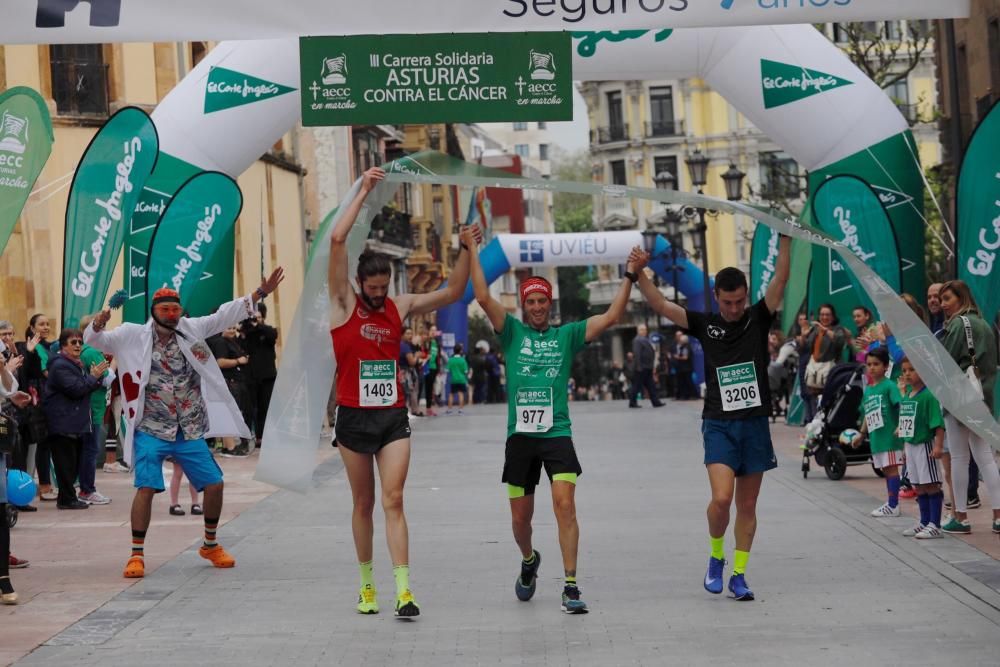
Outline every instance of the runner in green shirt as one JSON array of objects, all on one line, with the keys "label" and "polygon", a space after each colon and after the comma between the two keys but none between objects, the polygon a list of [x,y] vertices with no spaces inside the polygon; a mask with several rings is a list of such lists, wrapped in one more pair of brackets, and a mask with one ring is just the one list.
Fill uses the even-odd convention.
[{"label": "runner in green shirt", "polygon": [[532,547],[532,519],[534,508],[534,494],[543,466],[549,478],[565,573],[565,584],[562,595],[562,610],[569,614],[587,613],[587,606],[581,598],[576,578],[579,530],[576,518],[575,495],[577,476],[582,472],[572,440],[566,388],[574,355],[588,342],[598,337],[624,314],[633,282],[637,280],[633,264],[627,264],[626,276],[607,312],[584,321],[551,327],[552,288],[548,281],[540,277],[527,278],[520,286],[520,299],[524,314],[524,323],[512,317],[500,303],[492,298],[476,251],[472,253],[470,271],[476,298],[500,337],[507,373],[508,421],[505,461],[502,479],[508,486],[514,537],[523,557],[520,574],[515,581],[515,593],[520,600],[529,601],[535,592],[540,553]]},{"label": "runner in green shirt", "polygon": [[861,432],[852,440],[852,446],[857,447],[861,442],[863,434],[868,433],[873,466],[885,475],[887,489],[887,502],[871,512],[871,516],[880,517],[900,516],[898,501],[900,485],[899,468],[903,458],[903,443],[896,435],[898,423],[901,394],[896,384],[887,377],[890,353],[882,347],[867,351],[866,364],[872,384],[865,388],[859,415],[863,418]]},{"label": "runner in green shirt", "polygon": [[447,363],[447,369],[449,373],[450,387],[450,391],[448,397],[448,402],[447,413],[450,415],[454,397],[458,396],[458,413],[462,414],[468,391],[468,375],[469,367],[467,362],[463,355],[463,348],[461,343],[457,343],[450,358]]}]

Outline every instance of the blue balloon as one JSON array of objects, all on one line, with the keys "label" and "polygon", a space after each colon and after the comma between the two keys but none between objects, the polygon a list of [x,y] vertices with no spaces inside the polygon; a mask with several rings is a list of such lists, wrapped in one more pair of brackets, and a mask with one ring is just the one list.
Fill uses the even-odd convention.
[{"label": "blue balloon", "polygon": [[7,476],[7,497],[10,504],[21,506],[30,504],[34,500],[37,489],[34,479],[24,471],[9,469]]}]

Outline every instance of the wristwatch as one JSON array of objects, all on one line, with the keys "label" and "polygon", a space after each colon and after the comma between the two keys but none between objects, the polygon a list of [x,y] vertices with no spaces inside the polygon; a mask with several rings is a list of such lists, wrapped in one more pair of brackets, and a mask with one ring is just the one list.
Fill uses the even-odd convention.
[{"label": "wristwatch", "polygon": [[637,273],[629,271],[625,271],[623,275],[630,280],[633,284],[637,283],[638,279]]}]

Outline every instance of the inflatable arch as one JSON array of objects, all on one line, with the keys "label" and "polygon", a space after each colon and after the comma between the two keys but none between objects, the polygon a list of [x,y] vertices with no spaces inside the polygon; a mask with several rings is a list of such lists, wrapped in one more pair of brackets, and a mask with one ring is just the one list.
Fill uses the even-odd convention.
[{"label": "inflatable arch", "polygon": [[[903,290],[922,295],[924,233],[920,169],[907,124],[891,100],[816,29],[808,25],[573,33],[574,78],[584,80],[702,78],[811,173],[814,182],[839,173],[855,174],[905,203],[889,210],[903,262]],[[153,114],[166,158],[161,160],[148,187],[151,200],[172,192],[196,170],[219,170],[236,178],[300,119],[298,40],[291,39],[222,42],[162,101]],[[212,68],[220,68],[290,88],[293,92],[218,111],[205,104]],[[138,253],[126,251],[126,258],[146,252],[149,239],[137,234],[128,241]],[[697,285],[681,288],[690,299],[701,298],[700,280]],[[788,305],[796,310],[805,298],[801,290]]]}]

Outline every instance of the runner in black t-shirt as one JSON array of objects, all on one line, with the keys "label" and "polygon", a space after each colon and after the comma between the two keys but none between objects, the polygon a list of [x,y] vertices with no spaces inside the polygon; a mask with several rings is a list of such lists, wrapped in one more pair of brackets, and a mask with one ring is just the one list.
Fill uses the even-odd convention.
[{"label": "runner in black t-shirt", "polygon": [[[714,293],[721,312],[707,314],[688,310],[666,300],[644,271],[639,271],[638,287],[654,310],[684,328],[701,341],[705,355],[706,398],[704,404],[702,430],[706,465],[712,492],[712,499],[707,509],[711,554],[704,584],[705,590],[717,594],[723,591],[724,538],[734,497],[736,504],[734,567],[728,588],[737,600],[751,600],[755,598],[745,582],[745,570],[756,528],[756,505],[764,472],[777,466],[770,435],[768,419],[770,403],[767,378],[769,329],[775,313],[781,305],[790,270],[790,239],[782,236],[775,272],[763,299],[748,308],[748,283],[742,271],[731,267],[723,269],[716,274]],[[635,247],[629,259],[639,267],[645,267],[650,255]]]}]

